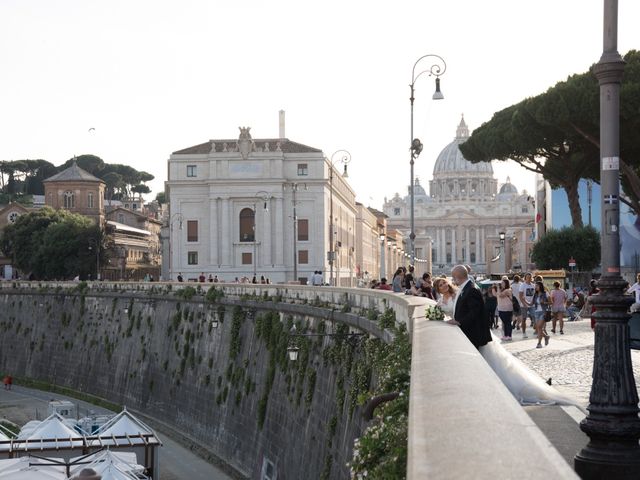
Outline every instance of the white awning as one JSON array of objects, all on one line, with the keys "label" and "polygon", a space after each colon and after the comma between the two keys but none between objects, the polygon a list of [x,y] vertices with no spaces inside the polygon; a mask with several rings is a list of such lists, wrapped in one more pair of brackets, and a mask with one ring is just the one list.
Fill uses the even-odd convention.
[{"label": "white awning", "polygon": [[135,233],[143,235],[150,236],[151,232],[126,225],[118,222],[112,221],[107,221],[106,223],[111,226],[115,228],[116,231],[119,231]]}]

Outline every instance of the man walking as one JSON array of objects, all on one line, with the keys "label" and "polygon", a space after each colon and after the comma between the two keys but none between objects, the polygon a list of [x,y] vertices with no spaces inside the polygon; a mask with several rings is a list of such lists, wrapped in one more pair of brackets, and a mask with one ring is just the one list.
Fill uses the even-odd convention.
[{"label": "man walking", "polygon": [[467,269],[462,265],[457,265],[452,270],[451,274],[454,282],[458,287],[458,292],[455,298],[453,308],[454,314],[453,319],[449,320],[449,324],[458,325],[467,337],[476,348],[485,345],[491,341],[491,334],[489,324],[485,321],[484,314],[484,304],[481,293],[469,277]]},{"label": "man walking", "polygon": [[526,322],[528,316],[531,320],[533,326],[535,323],[535,307],[533,304],[533,300],[535,292],[535,285],[532,281],[532,273],[526,273],[524,277],[524,281],[520,286],[519,298],[521,307],[522,317],[521,321],[523,336],[523,338],[528,338],[526,334]]}]

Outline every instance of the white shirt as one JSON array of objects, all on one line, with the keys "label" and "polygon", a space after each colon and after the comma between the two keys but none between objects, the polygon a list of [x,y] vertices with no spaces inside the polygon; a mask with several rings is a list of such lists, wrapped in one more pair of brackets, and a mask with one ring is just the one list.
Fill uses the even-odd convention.
[{"label": "white shirt", "polygon": [[520,287],[522,284],[522,282],[513,282],[511,285],[513,296],[517,299],[519,304],[522,306],[522,304],[519,297]]},{"label": "white shirt", "polygon": [[635,303],[640,303],[640,283],[636,282],[635,284],[630,287],[627,291],[627,293],[635,293]]},{"label": "white shirt", "polygon": [[529,283],[523,282],[520,286],[520,293],[522,293],[524,297],[527,304],[531,305],[535,292],[535,284],[533,283]]},{"label": "white shirt", "polygon": [[453,314],[455,314],[458,299],[466,285],[471,281],[468,277],[467,280],[462,284],[458,287],[458,291],[456,294],[453,305]]}]

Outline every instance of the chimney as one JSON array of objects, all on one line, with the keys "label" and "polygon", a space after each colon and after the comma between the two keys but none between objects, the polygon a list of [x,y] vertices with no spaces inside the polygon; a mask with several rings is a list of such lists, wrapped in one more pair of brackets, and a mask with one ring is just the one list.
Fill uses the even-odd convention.
[{"label": "chimney", "polygon": [[280,109],[279,114],[279,138],[282,139],[286,138],[285,135],[285,111]]}]

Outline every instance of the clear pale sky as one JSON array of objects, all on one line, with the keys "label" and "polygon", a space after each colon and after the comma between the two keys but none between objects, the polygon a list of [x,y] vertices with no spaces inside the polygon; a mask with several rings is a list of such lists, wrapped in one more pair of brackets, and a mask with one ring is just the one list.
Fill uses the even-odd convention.
[{"label": "clear pale sky", "polygon": [[[214,138],[238,138],[238,126],[249,126],[254,138],[278,136],[278,110],[286,110],[286,137],[323,150],[327,156],[342,147],[352,154],[349,179],[360,201],[380,209],[383,197],[405,192],[409,181],[409,85],[414,62],[423,54],[436,53],[445,58],[448,67],[442,78],[443,101],[432,102],[433,80],[423,75],[416,84],[415,134],[426,146],[416,165],[416,173],[426,185],[438,153],[453,137],[462,112],[471,130],[490,119],[494,112],[543,91],[573,73],[581,73],[601,57],[603,0],[473,1],[326,1],[108,0],[0,0],[0,160],[44,158],[57,166],[75,154],[94,153],[110,163],[125,163],[155,175],[149,200],[163,188],[170,153]],[[640,1],[619,1],[619,53],[640,47]],[[500,183],[509,175],[516,186],[533,190],[532,178],[516,165],[493,165]]]}]

